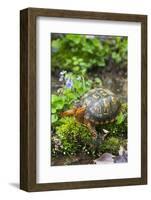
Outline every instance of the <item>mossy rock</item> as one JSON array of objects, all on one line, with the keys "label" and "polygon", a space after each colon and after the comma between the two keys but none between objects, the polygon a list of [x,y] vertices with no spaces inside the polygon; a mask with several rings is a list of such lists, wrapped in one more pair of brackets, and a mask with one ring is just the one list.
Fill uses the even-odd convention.
[{"label": "mossy rock", "polygon": [[59,154],[66,155],[76,155],[79,153],[83,153],[83,154],[95,156],[101,154],[99,153],[109,152],[117,155],[121,141],[127,140],[127,106],[128,105],[124,104],[121,106],[121,110],[115,122],[110,124],[102,125],[96,128],[98,132],[98,135],[103,135],[105,129],[108,133],[107,136],[103,142],[99,140],[99,144],[94,141],[90,132],[87,127],[79,122],[73,117],[65,117],[59,120],[59,123],[55,130],[55,134],[51,139],[51,151],[54,156],[61,155]]},{"label": "mossy rock", "polygon": [[100,145],[100,152],[103,153],[107,152],[112,154],[114,155],[118,155],[118,152],[120,148],[121,142],[119,139],[120,138],[111,137],[107,139]]},{"label": "mossy rock", "polygon": [[[89,148],[90,150],[93,145],[92,140],[92,136],[87,127],[80,123],[76,121],[77,120],[73,117],[65,117],[60,120],[60,124],[57,128],[56,126],[56,132],[57,142],[59,139],[60,143],[58,149],[56,148],[58,152],[64,155],[75,155],[80,152],[82,151],[82,152],[87,154],[91,153],[88,150]],[[54,150],[55,145],[56,144],[52,143],[52,152],[55,152],[55,148]]]}]

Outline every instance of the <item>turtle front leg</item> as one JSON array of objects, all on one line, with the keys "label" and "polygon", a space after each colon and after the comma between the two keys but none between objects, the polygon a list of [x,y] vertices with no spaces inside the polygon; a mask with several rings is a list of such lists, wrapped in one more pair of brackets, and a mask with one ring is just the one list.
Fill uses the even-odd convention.
[{"label": "turtle front leg", "polygon": [[84,123],[91,133],[93,138],[96,139],[97,137],[97,133],[95,128],[90,121],[84,121]]}]

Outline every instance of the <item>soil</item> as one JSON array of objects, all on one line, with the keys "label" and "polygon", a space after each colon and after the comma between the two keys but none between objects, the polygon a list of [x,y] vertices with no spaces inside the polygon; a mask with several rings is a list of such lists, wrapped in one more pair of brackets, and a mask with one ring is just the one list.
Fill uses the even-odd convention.
[{"label": "soil", "polygon": [[112,63],[109,64],[109,65],[104,68],[97,68],[99,67],[92,69],[94,70],[89,71],[89,77],[92,77],[92,73],[94,77],[97,77],[101,79],[103,84],[102,86],[110,90],[118,96],[122,102],[126,102],[127,100],[127,86],[128,88],[127,79],[127,67],[125,66],[116,66]]},{"label": "soil", "polygon": [[79,155],[73,156],[63,156],[61,155],[57,157],[53,158],[52,157],[51,166],[55,166],[70,165],[75,165],[94,164],[92,156],[80,154]]}]

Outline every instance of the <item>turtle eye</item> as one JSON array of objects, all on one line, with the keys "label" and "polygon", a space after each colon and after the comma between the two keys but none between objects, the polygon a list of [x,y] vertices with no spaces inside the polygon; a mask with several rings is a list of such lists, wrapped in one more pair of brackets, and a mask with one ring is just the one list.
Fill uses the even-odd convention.
[{"label": "turtle eye", "polygon": [[77,113],[81,113],[85,111],[85,107],[81,107],[77,109]]}]

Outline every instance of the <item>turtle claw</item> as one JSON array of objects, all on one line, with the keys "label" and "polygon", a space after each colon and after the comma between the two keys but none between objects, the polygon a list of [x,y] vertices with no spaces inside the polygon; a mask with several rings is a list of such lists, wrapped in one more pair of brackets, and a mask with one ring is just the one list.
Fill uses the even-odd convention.
[{"label": "turtle claw", "polygon": [[92,138],[92,139],[94,142],[98,141],[98,138],[99,136],[97,132],[91,132]]},{"label": "turtle claw", "polygon": [[95,139],[97,139],[97,133],[95,132],[92,133],[92,138]]}]

